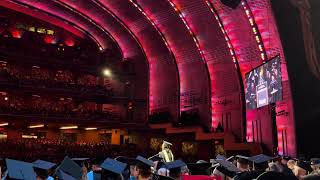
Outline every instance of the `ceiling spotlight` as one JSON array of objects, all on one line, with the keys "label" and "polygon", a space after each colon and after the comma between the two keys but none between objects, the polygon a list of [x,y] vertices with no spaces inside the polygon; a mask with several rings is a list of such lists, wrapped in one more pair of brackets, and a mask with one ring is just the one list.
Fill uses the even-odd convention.
[{"label": "ceiling spotlight", "polygon": [[8,126],[10,124],[8,123],[0,123],[0,127],[4,126]]},{"label": "ceiling spotlight", "polygon": [[59,128],[62,130],[71,129],[77,129],[79,127],[77,126],[63,126]]},{"label": "ceiling spotlight", "polygon": [[91,130],[97,130],[97,128],[93,127],[89,127],[87,128],[84,129],[88,131]]},{"label": "ceiling spotlight", "polygon": [[110,77],[112,74],[110,69],[104,69],[103,71],[103,75],[107,77]]},{"label": "ceiling spotlight", "polygon": [[44,124],[39,124],[37,125],[31,125],[27,127],[29,128],[40,128],[44,127]]}]

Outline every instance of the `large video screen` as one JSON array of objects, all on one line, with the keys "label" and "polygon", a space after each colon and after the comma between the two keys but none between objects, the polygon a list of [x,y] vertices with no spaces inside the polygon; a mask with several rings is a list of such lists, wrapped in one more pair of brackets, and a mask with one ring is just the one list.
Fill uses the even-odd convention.
[{"label": "large video screen", "polygon": [[246,79],[246,83],[245,96],[247,109],[253,109],[257,108],[282,100],[282,82],[280,60],[279,55],[269,61],[247,73],[245,77]]}]

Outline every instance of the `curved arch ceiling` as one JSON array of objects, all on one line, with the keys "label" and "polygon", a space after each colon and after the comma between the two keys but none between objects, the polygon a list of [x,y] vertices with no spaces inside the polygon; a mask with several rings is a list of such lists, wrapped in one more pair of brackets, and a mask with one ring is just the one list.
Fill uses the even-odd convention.
[{"label": "curved arch ceiling", "polygon": [[[238,70],[243,78],[246,72],[263,62],[261,55],[261,48],[266,50],[265,55],[269,56],[280,53],[284,59],[279,37],[273,20],[273,28],[271,32],[265,32],[266,25],[269,21],[265,21],[265,17],[260,14],[272,14],[268,0],[261,0],[256,5],[257,0],[242,0],[243,3],[248,5],[248,10],[241,5],[236,9],[231,9],[223,5],[220,1],[212,0],[160,0],[156,1],[144,0],[17,0],[10,0],[23,3],[57,16],[76,25],[90,33],[98,43],[105,48],[112,44],[110,39],[114,38],[115,43],[119,45],[125,57],[146,59],[149,64],[149,94],[150,112],[166,107],[177,117],[179,111],[198,108],[207,126],[213,121],[219,120],[222,115],[231,111],[232,121],[241,121],[241,109],[243,105],[239,97],[239,92],[244,91],[240,86]],[[252,23],[248,18],[248,12],[252,6],[254,20],[261,35],[258,39],[263,47],[258,46],[256,34],[252,30]],[[217,13],[224,27],[222,30],[206,2],[210,2]],[[231,101],[230,105],[223,107],[218,103],[223,98]],[[229,53],[232,44],[236,59]],[[227,43],[224,33],[228,35],[231,45]],[[236,68],[234,62],[239,62],[240,70]],[[26,13],[23,6],[20,6],[21,12]],[[247,119],[253,118],[249,111]],[[32,16],[37,16],[38,12],[34,12]],[[67,29],[75,31],[69,25]],[[287,81],[287,73],[283,73]],[[271,44],[277,47],[271,49]],[[274,34],[271,38],[269,33]],[[289,85],[285,87],[289,89]]]},{"label": "curved arch ceiling", "polygon": [[91,21],[80,14],[75,13],[69,9],[54,2],[55,1],[39,0],[12,0],[13,2],[17,2],[21,4],[22,5],[27,5],[36,8],[39,12],[39,10],[44,11],[48,13],[72,23],[76,25],[82,29],[85,29],[87,33],[94,37],[98,46],[101,50],[109,48],[113,46],[117,46],[117,43],[109,33],[100,28],[95,24]]}]

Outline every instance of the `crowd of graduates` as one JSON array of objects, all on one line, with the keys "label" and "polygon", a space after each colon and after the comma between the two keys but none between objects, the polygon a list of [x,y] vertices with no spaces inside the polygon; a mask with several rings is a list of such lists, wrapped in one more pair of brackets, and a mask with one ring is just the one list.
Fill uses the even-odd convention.
[{"label": "crowd of graduates", "polygon": [[90,144],[82,143],[68,143],[60,141],[38,140],[23,140],[19,141],[3,141],[0,143],[1,149],[0,153],[1,179],[24,179],[29,180],[56,179],[71,180],[75,179],[80,180],[102,179],[109,180],[129,180],[172,179],[176,180],[181,179],[214,180],[218,179],[250,180],[254,179],[263,180],[275,179],[276,180],[301,180],[320,179],[320,159],[315,158],[308,161],[295,159],[287,156],[282,156],[272,157],[262,154],[249,157],[239,155],[233,156],[227,158],[221,155],[217,155],[214,159],[206,160],[199,160],[196,162],[186,162],[182,159],[178,159],[169,161],[165,158],[160,156],[151,156],[147,152],[139,153],[134,146],[126,145],[116,146],[105,143]]}]

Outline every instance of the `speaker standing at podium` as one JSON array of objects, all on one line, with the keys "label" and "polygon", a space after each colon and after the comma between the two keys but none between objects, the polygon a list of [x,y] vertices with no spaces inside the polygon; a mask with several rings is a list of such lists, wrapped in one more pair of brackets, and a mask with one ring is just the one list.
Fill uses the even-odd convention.
[{"label": "speaker standing at podium", "polygon": [[170,148],[171,148],[172,144],[166,141],[163,141],[162,147],[162,151],[159,153],[159,157],[163,159],[164,162],[170,162],[174,161],[174,157],[172,152]]}]

